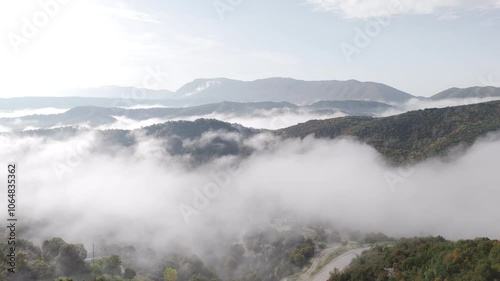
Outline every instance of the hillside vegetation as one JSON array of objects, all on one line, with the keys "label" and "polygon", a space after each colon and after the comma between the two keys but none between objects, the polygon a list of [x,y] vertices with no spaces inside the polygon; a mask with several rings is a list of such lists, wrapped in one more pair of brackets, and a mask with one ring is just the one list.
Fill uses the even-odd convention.
[{"label": "hillside vegetation", "polygon": [[[258,130],[213,119],[199,119],[195,121],[171,121],[134,130],[97,130],[98,139],[102,141],[101,147],[132,146],[138,143],[137,134],[160,140],[168,153],[173,156],[188,156],[196,165],[205,163],[219,157],[228,156],[237,156],[243,158],[252,154],[255,148],[248,146],[246,140],[260,133],[271,133],[278,137],[276,141],[292,138],[304,138],[312,134],[317,138],[326,138],[333,139],[345,137],[352,138],[372,146],[393,164],[411,164],[433,157],[445,157],[452,149],[466,148],[482,137],[500,130],[500,101],[454,107],[420,110],[382,118],[376,118],[364,116],[354,116],[320,120],[313,120],[279,130]],[[39,136],[49,139],[63,139],[89,130],[82,128],[64,128],[25,131],[19,134],[23,136]]]},{"label": "hillside vegetation", "polygon": [[420,110],[383,118],[359,117],[347,117],[324,120],[313,120],[276,131],[276,134],[286,138],[303,138],[312,134],[319,138],[353,137],[372,146],[391,161],[395,163],[410,163],[419,161],[429,157],[442,156],[452,148],[460,144],[467,146],[471,144],[480,137],[500,129],[500,101],[491,102],[471,105],[445,108]]},{"label": "hillside vegetation", "polygon": [[375,281],[409,280],[416,281],[489,281],[500,280],[500,241],[483,238],[472,240],[463,240],[455,242],[448,241],[441,237],[404,239],[392,246],[379,246],[365,252],[351,263],[350,267],[344,271],[332,273],[329,281],[348,281],[352,280]]}]

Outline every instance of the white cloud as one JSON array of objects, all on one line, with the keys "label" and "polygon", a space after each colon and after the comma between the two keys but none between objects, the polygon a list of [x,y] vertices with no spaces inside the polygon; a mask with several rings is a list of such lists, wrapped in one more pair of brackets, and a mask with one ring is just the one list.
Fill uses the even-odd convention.
[{"label": "white cloud", "polygon": [[[279,142],[269,149],[260,151],[240,162],[238,171],[230,175],[226,166],[216,161],[194,169],[183,167],[179,159],[166,154],[161,141],[138,136],[138,145],[123,150],[109,146],[104,154],[95,148],[103,147],[91,132],[61,140],[53,140],[35,137],[0,136],[0,146],[9,148],[0,151],[0,158],[7,162],[15,160],[22,169],[23,187],[21,195],[25,206],[20,213],[26,220],[25,225],[30,227],[37,241],[57,235],[69,240],[88,242],[98,236],[104,236],[109,241],[138,241],[149,244],[189,245],[194,248],[210,245],[211,239],[220,239],[221,229],[228,235],[252,229],[254,222],[268,223],[278,209],[290,218],[300,218],[304,221],[323,219],[345,227],[367,231],[382,231],[391,235],[443,235],[449,238],[498,237],[500,232],[500,207],[497,203],[500,191],[497,187],[500,177],[495,164],[500,154],[500,142],[488,139],[480,141],[452,163],[430,160],[420,163],[410,172],[388,166],[377,152],[369,146],[346,140],[332,141],[309,138]],[[193,206],[194,190],[202,190],[216,183],[221,191],[209,200],[186,224],[178,208],[179,204]],[[257,143],[272,142],[266,134],[253,141]],[[0,172],[0,177],[6,178],[6,170]],[[56,213],[58,220],[52,219]],[[226,138],[236,137],[228,134]]]},{"label": "white cloud", "polygon": [[495,8],[500,8],[500,1],[496,0],[482,0],[478,1],[458,0],[430,0],[426,1],[410,0],[322,0],[306,0],[306,2],[314,5],[319,11],[333,11],[341,14],[347,18],[352,18],[365,19],[390,14],[431,14],[436,13],[443,9],[455,8],[469,10]]},{"label": "white cloud", "polygon": [[500,99],[497,97],[488,97],[486,98],[458,98],[452,99],[435,100],[423,99],[425,100],[417,99],[411,99],[403,104],[399,105],[380,114],[383,117],[396,115],[411,111],[434,108],[441,108],[474,104],[483,103],[498,100]]},{"label": "white cloud", "polygon": [[14,110],[0,110],[0,118],[12,118],[25,116],[34,115],[42,115],[57,114],[62,113],[68,110],[69,109],[64,109],[47,107],[47,108],[30,109]]},{"label": "white cloud", "polygon": [[211,80],[206,82],[205,83],[205,84],[198,87],[193,91],[186,94],[184,95],[187,96],[191,96],[199,93],[207,89],[213,85],[221,84],[221,82],[216,80]]}]

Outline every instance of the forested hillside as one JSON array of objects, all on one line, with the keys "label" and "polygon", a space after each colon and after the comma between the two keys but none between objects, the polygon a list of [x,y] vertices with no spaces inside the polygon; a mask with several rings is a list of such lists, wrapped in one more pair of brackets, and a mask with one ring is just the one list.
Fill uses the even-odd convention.
[{"label": "forested hillside", "polygon": [[403,163],[419,161],[429,157],[444,155],[451,148],[461,144],[470,145],[478,138],[486,134],[500,129],[500,101],[486,103],[438,109],[432,109],[420,110],[383,118],[359,117],[346,117],[324,120],[314,120],[276,131],[278,135],[288,138],[305,137],[312,134],[319,138],[353,137],[372,146],[394,163]]},{"label": "forested hillside", "polygon": [[472,240],[448,241],[441,237],[405,239],[392,246],[378,246],[364,253],[353,261],[350,267],[341,273],[335,271],[328,281],[390,281],[395,280],[430,281],[489,281],[500,280],[500,241],[483,238]]},{"label": "forested hillside", "polygon": [[[278,130],[258,130],[213,119],[199,119],[195,121],[171,121],[134,130],[97,130],[98,139],[104,141],[103,146],[110,147],[115,145],[132,146],[137,142],[137,134],[161,140],[164,144],[165,150],[172,155],[189,156],[198,165],[218,157],[230,155],[244,157],[250,155],[254,150],[244,141],[260,133],[271,133],[280,139],[301,138],[312,135],[318,138],[331,138],[350,137],[374,147],[391,162],[395,164],[415,163],[431,157],[445,156],[451,149],[458,147],[467,147],[480,138],[500,130],[500,101],[484,103],[471,105],[413,111],[403,114],[380,118],[375,118],[364,116],[352,116],[321,120],[315,120]],[[64,127],[64,128],[24,131],[20,135],[39,136],[50,138],[64,138],[89,129]]]},{"label": "forested hillside", "polygon": [[0,243],[0,263],[0,280],[23,281],[39,280],[44,281],[96,280],[103,281],[120,281],[124,280],[151,281],[277,281],[301,271],[309,262],[319,248],[323,247],[327,243],[340,243],[340,233],[335,230],[326,230],[322,227],[312,227],[308,226],[306,233],[302,227],[280,232],[272,228],[249,231],[238,240],[230,241],[222,240],[211,244],[202,256],[182,247],[169,249],[159,247],[151,248],[140,245],[120,245],[113,242],[101,242],[96,248],[96,257],[92,261],[92,248],[88,252],[82,244],[71,244],[57,237],[44,241],[40,246],[22,238],[16,241],[16,264],[15,273],[7,273],[9,246],[5,243]]}]

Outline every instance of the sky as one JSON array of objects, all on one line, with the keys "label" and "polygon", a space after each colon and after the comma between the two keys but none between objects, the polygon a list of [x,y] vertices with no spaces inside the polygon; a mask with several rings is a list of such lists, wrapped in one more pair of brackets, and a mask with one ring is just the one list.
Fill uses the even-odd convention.
[{"label": "sky", "polygon": [[467,1],[463,0],[254,0],[148,0],[144,1],[68,0],[21,1],[1,1],[0,6],[0,83],[3,97],[36,96],[56,96],[69,89],[115,85],[174,90],[195,79],[223,77],[244,80],[252,80],[270,77],[289,77],[306,80],[354,80],[380,82],[417,96],[430,96],[451,87],[500,86],[500,0]]}]

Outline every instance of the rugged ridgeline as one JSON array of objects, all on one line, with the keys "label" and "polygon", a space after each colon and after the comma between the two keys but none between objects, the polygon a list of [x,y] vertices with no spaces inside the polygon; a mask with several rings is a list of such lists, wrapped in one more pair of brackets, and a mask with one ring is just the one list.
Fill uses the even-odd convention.
[{"label": "rugged ridgeline", "polygon": [[287,78],[271,78],[252,81],[241,81],[223,78],[215,79],[197,79],[183,86],[175,92],[164,90],[156,90],[127,87],[110,86],[75,90],[62,93],[66,96],[50,97],[34,97],[0,98],[0,111],[7,111],[27,109],[53,108],[66,109],[83,106],[112,107],[156,106],[181,107],[203,105],[211,103],[220,103],[225,101],[242,103],[267,101],[276,102],[287,102],[301,105],[314,103],[320,101],[346,101],[350,100],[380,102],[391,104],[402,104],[414,99],[435,101],[449,99],[484,98],[500,98],[500,88],[490,86],[484,87],[474,87],[462,89],[456,88],[450,88],[429,98],[414,96],[384,84],[372,82],[362,82],[354,80],[342,81],[331,80],[321,81],[306,81]]},{"label": "rugged ridgeline", "polygon": [[[262,131],[244,127],[237,124],[232,124],[213,119],[199,119],[195,121],[173,121],[154,125],[135,130],[97,130],[95,136],[92,140],[92,151],[99,153],[112,153],[116,151],[120,151],[124,148],[130,148],[146,138],[153,138],[159,141],[164,151],[173,156],[178,156],[187,161],[189,165],[198,165],[206,163],[214,159],[225,156],[245,157],[253,153],[253,148],[247,145],[245,140]],[[18,134],[22,136],[38,136],[46,139],[63,141],[75,137],[80,134],[94,132],[94,130],[84,128],[68,127],[26,131]]]},{"label": "rugged ridgeline", "polygon": [[354,80],[344,81],[329,80],[325,81],[306,81],[287,78],[271,78],[252,81],[241,81],[223,78],[214,79],[197,79],[183,86],[175,92],[164,90],[154,90],[129,87],[110,86],[97,88],[82,89],[61,93],[66,96],[52,97],[38,97],[0,98],[0,110],[10,110],[31,109],[52,107],[66,109],[80,106],[129,107],[140,105],[160,105],[172,107],[182,107],[224,102],[260,102],[264,101],[281,102],[288,102],[296,104],[310,104],[323,100],[357,100],[376,101],[390,103],[402,103],[416,97],[384,84],[372,82],[362,82]]},{"label": "rugged ridgeline", "polygon": [[155,118],[163,120],[193,118],[202,118],[213,115],[234,116],[248,117],[273,116],[280,113],[305,114],[311,114],[319,116],[340,113],[348,115],[361,115],[372,116],[394,108],[384,103],[365,101],[349,100],[345,101],[321,101],[305,106],[299,106],[286,102],[249,102],[245,103],[227,102],[188,107],[168,108],[159,107],[155,108],[127,109],[116,107],[107,107],[85,106],[76,107],[59,114],[43,115],[33,115],[11,118],[0,118],[0,126],[13,130],[21,131],[27,128],[45,129],[54,127],[82,125],[94,127],[104,125],[113,125],[119,117],[139,121]]},{"label": "rugged ridgeline", "polygon": [[394,163],[409,163],[419,161],[429,157],[441,156],[457,145],[470,145],[478,138],[490,132],[500,130],[500,101],[486,103],[438,109],[426,109],[383,118],[357,117],[347,117],[324,120],[314,120],[276,131],[277,135],[288,138],[305,137],[312,134],[319,138],[353,137],[372,146]]},{"label": "rugged ridgeline", "polygon": [[452,99],[467,98],[487,98],[500,97],[500,88],[489,86],[487,87],[473,87],[461,89],[462,88],[452,88],[439,93],[431,97],[432,100]]},{"label": "rugged ridgeline", "polygon": [[252,81],[241,81],[223,78],[215,79],[197,79],[185,85],[175,92],[173,96],[177,99],[182,99],[194,103],[199,103],[227,101],[238,101],[247,102],[267,100],[272,101],[286,101],[299,104],[306,103],[312,103],[319,100],[365,100],[398,103],[405,102],[414,97],[412,95],[383,84],[371,82],[362,82],[354,80],[342,81],[331,80],[327,81],[306,81],[287,78],[271,78]]},{"label": "rugged ridgeline", "polygon": [[[417,162],[430,157],[443,156],[453,148],[470,145],[479,138],[500,130],[500,101],[484,103],[464,106],[421,110],[383,118],[361,117],[346,117],[323,120],[313,120],[283,129],[274,131],[253,129],[212,119],[201,119],[194,121],[173,121],[146,127],[138,130],[110,130],[98,131],[98,139],[104,143],[103,147],[109,149],[114,146],[131,146],[138,142],[138,135],[155,138],[162,141],[166,151],[173,155],[189,156],[197,163],[201,164],[211,159],[227,155],[244,156],[251,154],[253,150],[245,140],[259,133],[266,132],[275,135],[279,138],[303,138],[310,135],[320,138],[334,139],[344,137],[353,138],[372,146],[394,164]],[[72,128],[58,128],[60,129],[37,130],[20,133],[22,135],[37,135],[54,138],[67,138],[83,130]]]},{"label": "rugged ridgeline", "polygon": [[12,118],[0,118],[1,125],[15,130],[24,127],[29,126],[42,129],[56,126],[89,125],[93,127],[103,125],[112,124],[118,120],[115,118],[122,117],[138,121],[154,118],[171,119],[179,118],[200,117],[211,114],[237,115],[242,116],[255,113],[257,111],[265,111],[269,110],[282,111],[286,110],[292,112],[297,110],[298,106],[285,102],[278,103],[273,102],[240,103],[226,102],[221,103],[211,104],[190,107],[168,108],[159,107],[155,108],[135,109],[127,109],[116,107],[106,107],[86,106],[76,107],[60,114],[42,115],[34,115]]}]

